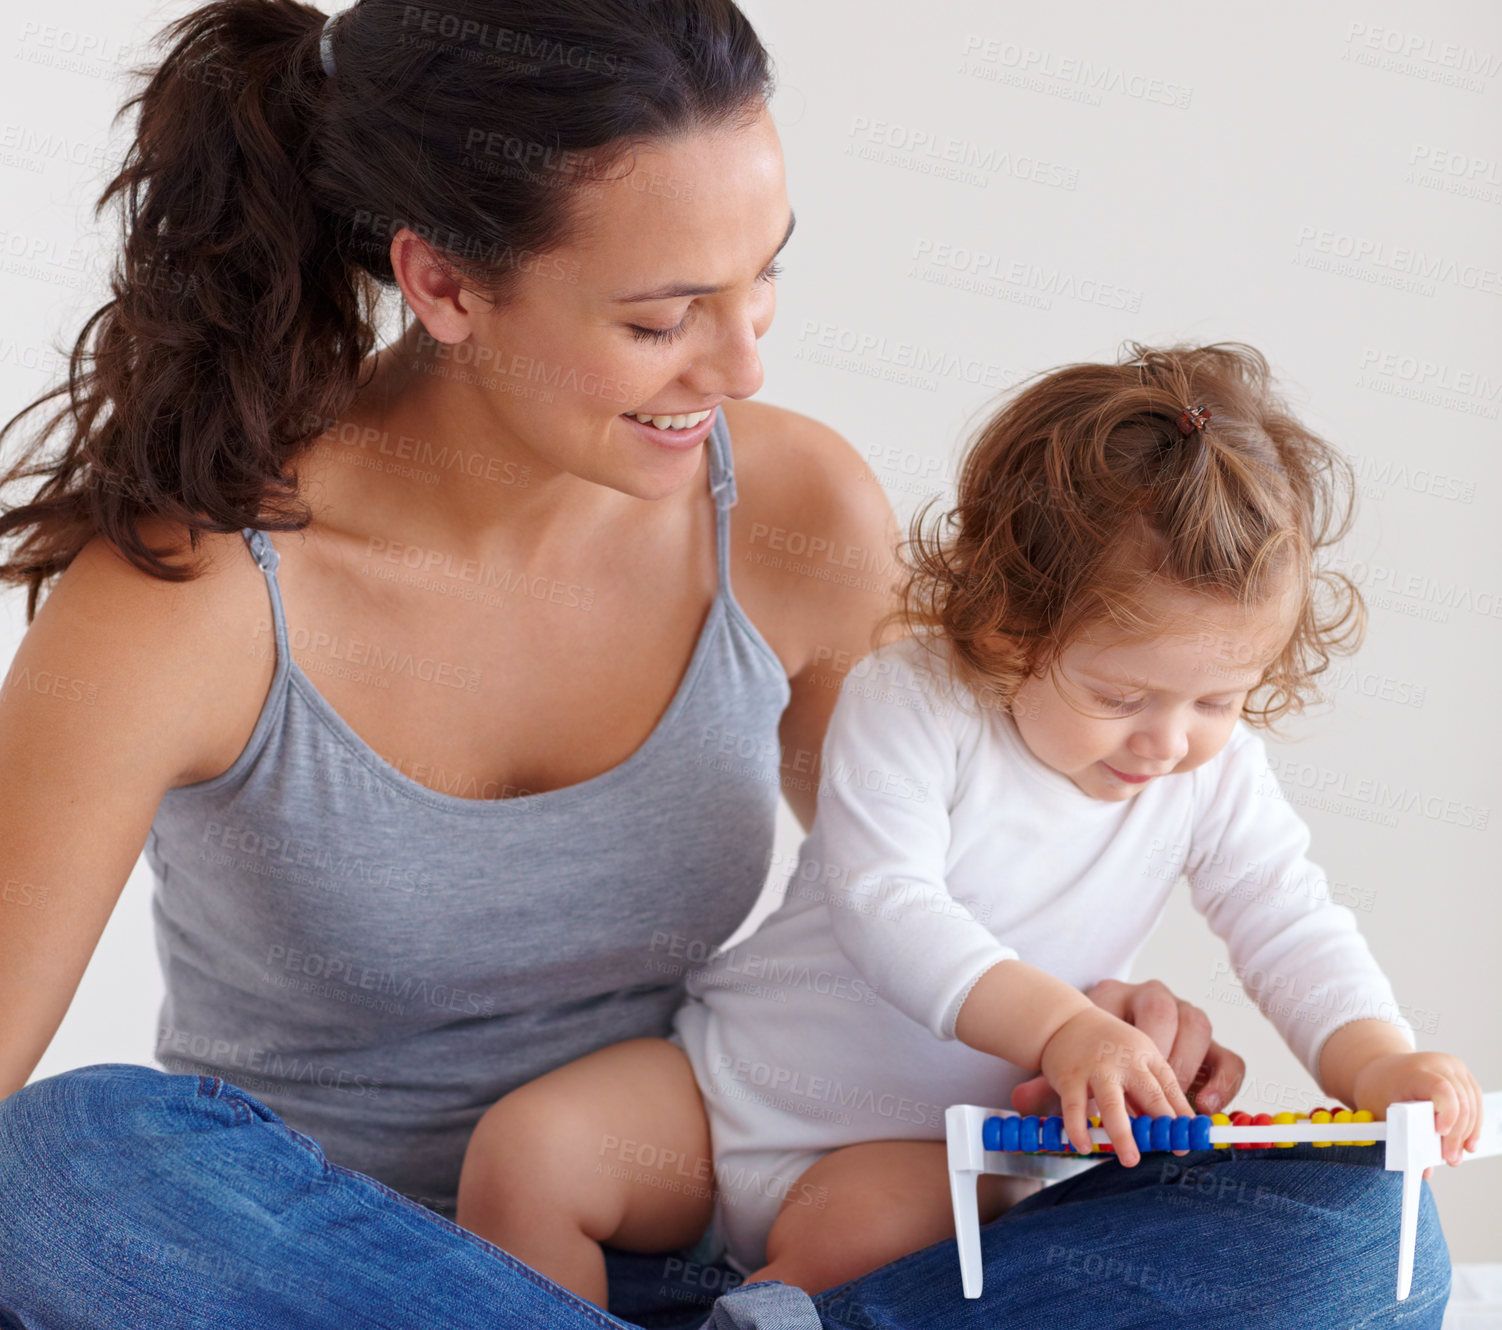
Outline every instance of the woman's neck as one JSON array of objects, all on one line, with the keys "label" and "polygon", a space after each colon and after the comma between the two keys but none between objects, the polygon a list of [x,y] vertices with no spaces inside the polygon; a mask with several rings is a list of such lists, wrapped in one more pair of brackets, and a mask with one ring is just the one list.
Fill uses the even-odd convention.
[{"label": "woman's neck", "polygon": [[546,462],[498,426],[484,408],[487,389],[444,373],[418,323],[405,336],[366,360],[357,396],[293,467],[318,520],[350,533],[383,533],[461,557],[493,558],[500,546],[516,560],[548,558],[550,550],[574,549],[622,520],[640,522],[658,506],[583,479]]}]

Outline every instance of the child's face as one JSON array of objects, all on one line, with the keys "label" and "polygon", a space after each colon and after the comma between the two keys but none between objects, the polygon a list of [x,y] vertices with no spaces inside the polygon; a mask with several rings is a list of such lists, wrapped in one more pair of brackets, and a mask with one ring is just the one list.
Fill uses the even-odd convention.
[{"label": "child's face", "polygon": [[1017,692],[1012,714],[1020,734],[1033,754],[1092,797],[1112,802],[1131,798],[1160,776],[1189,771],[1214,757],[1228,741],[1247,695],[1287,644],[1297,622],[1299,599],[1289,594],[1247,612],[1224,600],[1176,589],[1154,592],[1155,606],[1173,615],[1173,633],[1146,639],[1087,634],[1061,652],[1055,673],[1030,677]]}]

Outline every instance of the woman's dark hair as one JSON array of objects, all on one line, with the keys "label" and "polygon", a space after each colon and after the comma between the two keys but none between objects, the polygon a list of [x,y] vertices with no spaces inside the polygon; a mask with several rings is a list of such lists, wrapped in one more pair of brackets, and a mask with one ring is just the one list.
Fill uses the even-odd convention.
[{"label": "woman's dark hair", "polygon": [[[325,74],[319,53],[325,15],[294,0],[216,0],[171,23],[158,38],[172,47],[119,114],[140,107],[134,143],[94,208],[121,200],[124,249],[111,277],[111,299],[87,320],[70,353],[68,380],[19,412],[0,431],[0,445],[26,414],[66,393],[64,405],[0,482],[45,477],[29,502],[0,513],[0,539],[17,541],[0,580],[28,584],[27,622],[35,616],[40,589],[100,533],[141,570],[169,581],[189,580],[200,570],[166,563],[142,540],[137,521],[156,516],[186,528],[194,551],[201,531],[299,530],[311,520],[284,468],[352,399],[362,363],[375,344],[380,289],[394,287],[389,244],[404,225],[431,244],[457,277],[499,302],[516,276],[576,233],[575,193],[606,173],[629,171],[634,146],[751,117],[771,92],[770,59],[734,0],[444,0],[434,5],[362,0],[332,25],[333,77]],[[44,442],[65,421],[72,437],[60,456],[36,460]]]},{"label": "woman's dark hair", "polygon": [[[1168,626],[1145,613],[1143,592],[1157,584],[1201,594],[1247,609],[1293,590],[1300,606],[1291,637],[1243,705],[1247,723],[1271,729],[1285,713],[1302,713],[1332,655],[1357,650],[1367,624],[1364,603],[1352,579],[1319,563],[1322,554],[1346,536],[1355,518],[1354,472],[1339,451],[1300,422],[1274,389],[1268,361],[1254,347],[1239,343],[1153,348],[1129,341],[1116,364],[1083,363],[1064,366],[1033,378],[981,425],[963,463],[955,506],[928,522],[932,500],[913,517],[904,563],[908,574],[901,606],[890,616],[937,655],[948,655],[947,675],[981,703],[1008,709],[1022,683],[1053,668],[1066,645],[1098,627],[1123,637],[1151,636]],[[1240,663],[1207,661],[1206,669],[1235,674]],[[1200,405],[1209,409],[1202,429],[1185,413]]]}]

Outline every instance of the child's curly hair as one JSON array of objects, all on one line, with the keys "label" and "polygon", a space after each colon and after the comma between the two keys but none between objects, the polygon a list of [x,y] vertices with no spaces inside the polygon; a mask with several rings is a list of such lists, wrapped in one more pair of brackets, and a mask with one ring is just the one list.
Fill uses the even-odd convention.
[{"label": "child's curly hair", "polygon": [[[1271,388],[1268,363],[1258,350],[1240,343],[1154,348],[1128,341],[1117,364],[1071,364],[1037,376],[981,427],[963,465],[956,503],[926,532],[931,499],[912,520],[902,607],[889,616],[934,650],[931,632],[948,641],[947,672],[983,704],[1008,708],[1024,680],[1051,668],[1066,645],[1101,623],[1127,636],[1147,636],[1165,627],[1146,618],[1141,593],[1153,582],[1226,598],[1247,609],[1284,590],[1286,573],[1295,575],[1303,600],[1291,639],[1249,694],[1241,715],[1263,727],[1321,697],[1313,682],[1335,654],[1356,651],[1365,633],[1366,607],[1349,577],[1315,567],[1316,552],[1341,540],[1354,520],[1354,477],[1347,459],[1301,424]],[[1196,405],[1211,408],[1206,426],[1181,433],[1180,415]]]}]

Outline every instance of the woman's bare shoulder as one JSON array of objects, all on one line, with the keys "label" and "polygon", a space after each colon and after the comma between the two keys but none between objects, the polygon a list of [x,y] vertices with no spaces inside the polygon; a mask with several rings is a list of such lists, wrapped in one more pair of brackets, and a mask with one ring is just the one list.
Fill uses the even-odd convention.
[{"label": "woman's bare shoulder", "polygon": [[893,512],[884,488],[858,450],[836,430],[806,415],[766,403],[743,401],[723,405],[731,437],[738,492],[748,511],[769,525],[802,530],[811,536],[872,538],[884,532]]},{"label": "woman's bare shoulder", "polygon": [[831,652],[865,654],[863,643],[877,617],[894,604],[899,571],[896,548],[899,533],[892,506],[879,480],[856,448],[835,430],[803,414],[762,403],[736,402],[723,407],[731,436],[738,496],[732,527],[734,564],[743,603],[760,596],[768,617],[787,627],[788,648],[779,652],[796,673]]},{"label": "woman's bare shoulder", "polygon": [[44,653],[54,666],[94,680],[107,690],[123,724],[131,714],[150,724],[154,743],[175,769],[168,773],[172,785],[209,778],[230,765],[253,730],[276,665],[267,583],[240,533],[202,533],[196,551],[190,548],[185,527],[150,517],[138,523],[142,540],[172,566],[198,568],[198,576],[175,583],[136,568],[104,535],[91,538],[53,585],[26,635],[33,651]]}]

